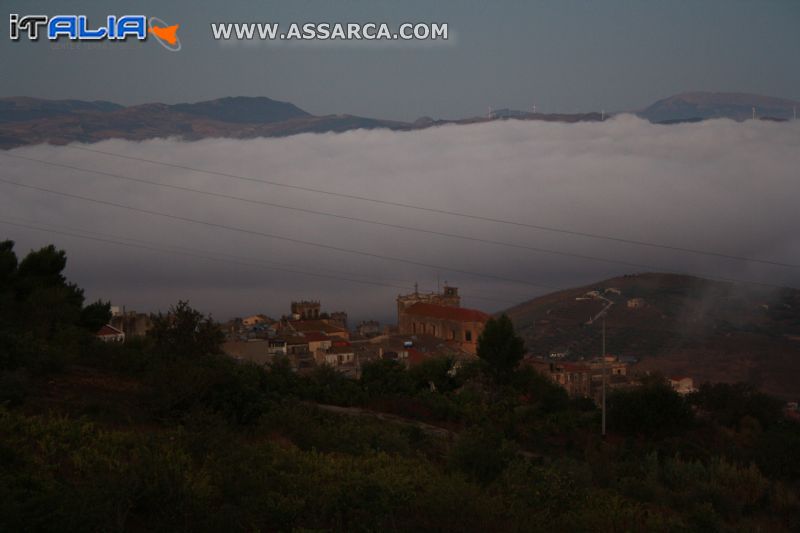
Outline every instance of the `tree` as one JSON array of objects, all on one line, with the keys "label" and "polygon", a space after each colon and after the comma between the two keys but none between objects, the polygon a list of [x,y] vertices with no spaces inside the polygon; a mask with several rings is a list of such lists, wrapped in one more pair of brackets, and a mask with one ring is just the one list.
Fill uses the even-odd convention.
[{"label": "tree", "polygon": [[218,355],[222,353],[221,346],[224,340],[224,336],[218,325],[209,317],[194,309],[185,301],[180,301],[177,305],[171,307],[169,313],[165,315],[161,314],[154,318],[152,328],[147,334],[154,340],[154,350],[158,355],[173,358],[199,356]]},{"label": "tree", "polygon": [[80,316],[80,325],[92,333],[96,333],[102,326],[108,323],[111,318],[110,303],[99,300],[98,301],[84,307]]},{"label": "tree", "polygon": [[485,362],[491,375],[498,381],[506,381],[517,367],[524,354],[524,340],[515,334],[512,322],[504,313],[498,318],[489,320],[478,340],[477,354],[479,358]]},{"label": "tree", "polygon": [[21,261],[17,261],[13,241],[2,241],[0,245],[0,347],[0,367],[12,369],[22,366],[39,371],[49,371],[60,367],[77,353],[77,347],[81,340],[95,333],[98,328],[91,328],[106,316],[101,302],[84,308],[84,292],[78,286],[67,281],[63,274],[67,261],[66,253],[51,245],[28,253]]},{"label": "tree", "polygon": [[361,383],[365,391],[372,396],[376,396],[388,394],[407,394],[411,393],[413,386],[408,372],[403,364],[399,362],[391,360],[380,360],[364,364],[362,368]]},{"label": "tree", "polygon": [[673,434],[689,427],[693,420],[693,414],[687,402],[662,379],[643,383],[641,387],[629,390],[616,391],[609,396],[608,404],[609,426],[612,430],[631,435],[639,434],[649,436],[655,436]]}]

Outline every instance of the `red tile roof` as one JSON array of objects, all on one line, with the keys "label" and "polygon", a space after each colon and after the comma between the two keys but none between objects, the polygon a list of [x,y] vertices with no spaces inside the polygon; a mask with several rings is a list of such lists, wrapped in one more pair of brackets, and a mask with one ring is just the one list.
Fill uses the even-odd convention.
[{"label": "red tile roof", "polygon": [[305,339],[312,342],[323,341],[328,341],[332,338],[323,333],[319,332],[312,331],[310,332],[305,332],[303,335]]},{"label": "red tile roof", "polygon": [[107,324],[100,328],[100,329],[96,334],[96,336],[115,336],[123,334],[122,330],[117,329],[112,326]]},{"label": "red tile roof", "polygon": [[305,333],[309,332],[336,333],[346,332],[346,330],[342,328],[329,324],[321,320],[299,320],[290,322],[291,327],[296,331]]},{"label": "red tile roof", "polygon": [[491,317],[487,313],[477,310],[465,308],[445,306],[420,302],[414,304],[406,309],[406,313],[411,315],[463,322],[485,322]]}]

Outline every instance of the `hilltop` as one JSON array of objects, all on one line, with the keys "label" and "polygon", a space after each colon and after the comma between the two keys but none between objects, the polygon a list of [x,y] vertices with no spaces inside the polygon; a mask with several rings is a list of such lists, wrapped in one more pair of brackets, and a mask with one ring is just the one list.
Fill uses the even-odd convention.
[{"label": "hilltop", "polygon": [[609,302],[613,302],[607,313],[607,351],[612,354],[637,357],[637,370],[659,371],[668,375],[687,374],[697,381],[728,382],[744,381],[773,394],[789,398],[800,396],[800,290],[737,285],[675,274],[640,274],[615,278],[582,287],[549,294],[515,306],[507,311],[530,350],[539,355],[566,351],[573,357],[597,355],[601,349],[600,321],[589,323]]},{"label": "hilltop", "polygon": [[[358,129],[411,130],[446,124],[469,124],[510,118],[505,116],[474,117],[457,120],[435,120],[426,117],[413,122],[387,120],[344,114],[314,115],[289,102],[283,102],[264,97],[229,97],[193,103],[166,104],[152,103],[126,107],[112,102],[85,102],[77,100],[48,100],[25,97],[0,98],[0,149],[43,143],[62,144],[73,142],[93,143],[108,139],[141,140],[176,136],[187,141],[213,137],[238,138],[279,137],[303,133],[341,132]],[[602,120],[599,113],[575,114],[530,114],[514,117],[520,119],[565,122],[594,121]]]},{"label": "hilltop", "polygon": [[156,103],[126,107],[106,102],[53,101],[27,98],[0,98],[0,148],[8,149],[18,146],[44,143],[65,144],[76,141],[90,143],[115,138],[133,140],[172,137],[194,140],[211,137],[247,138],[281,136],[309,132],[343,131],[351,129],[380,127],[394,129],[406,126],[390,121],[382,121],[346,115],[313,116],[293,104],[264,97],[232,97],[195,103],[184,103],[172,105]]},{"label": "hilltop", "polygon": [[718,118],[727,118],[740,121],[751,119],[755,108],[757,118],[779,120],[788,120],[794,117],[795,108],[800,108],[800,102],[768,96],[742,93],[708,92],[688,92],[671,96],[654,103],[637,114],[653,122],[663,123],[695,121]]},{"label": "hilltop", "polygon": [[[509,109],[494,110],[487,115],[451,120],[422,117],[412,122],[389,120],[345,114],[314,115],[293,104],[264,97],[246,97],[238,96],[191,103],[166,104],[155,103],[127,106],[105,101],[51,100],[23,97],[0,98],[0,149],[43,143],[62,144],[73,142],[93,143],[108,139],[144,140],[156,138],[177,137],[188,141],[214,137],[237,138],[280,137],[304,133],[341,132],[358,129],[418,130],[441,125],[463,125],[508,120],[526,120],[563,123],[598,122],[611,118],[608,114],[595,112],[585,113],[539,113]],[[792,118],[800,103],[790,100],[751,94],[692,92],[679,94],[659,101],[636,113],[641,117],[655,123],[667,124],[721,118],[744,120],[751,118],[753,106],[759,119],[782,121]]]}]

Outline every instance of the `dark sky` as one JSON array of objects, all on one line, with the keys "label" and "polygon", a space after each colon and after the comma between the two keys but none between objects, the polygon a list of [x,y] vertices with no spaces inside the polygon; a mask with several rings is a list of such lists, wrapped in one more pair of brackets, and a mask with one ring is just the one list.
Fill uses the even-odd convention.
[{"label": "dark sky", "polygon": [[[89,49],[55,49],[48,43],[15,43],[0,38],[0,56],[4,74],[0,78],[0,96],[24,95],[54,98],[103,99],[128,104],[156,101],[171,103],[238,95],[261,95],[292,102],[315,114],[344,113],[409,120],[425,115],[446,118],[481,115],[491,106],[549,111],[632,110],[674,93],[691,90],[750,92],[800,99],[800,71],[797,67],[800,48],[800,3],[794,0],[608,1],[547,0],[539,1],[402,0],[306,0],[260,1],[243,0],[121,1],[4,0],[4,12],[24,14],[85,14],[95,21],[111,13],[156,16],[170,24],[179,23],[183,50],[172,54],[151,42]],[[371,21],[395,24],[406,21],[448,22],[451,39],[445,43],[275,43],[224,45],[211,39],[210,22],[334,22]],[[6,36],[8,20],[3,14],[1,35]]]}]

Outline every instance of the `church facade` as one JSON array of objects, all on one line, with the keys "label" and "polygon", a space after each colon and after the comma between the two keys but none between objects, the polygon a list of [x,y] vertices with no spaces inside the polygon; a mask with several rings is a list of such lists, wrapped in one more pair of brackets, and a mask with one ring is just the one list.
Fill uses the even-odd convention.
[{"label": "church facade", "polygon": [[426,293],[415,292],[410,294],[397,296],[398,314],[398,332],[402,335],[428,335],[450,342],[466,353],[475,354],[477,350],[477,341],[490,315],[478,310],[460,307],[460,298],[457,287],[445,286],[442,292]]}]

